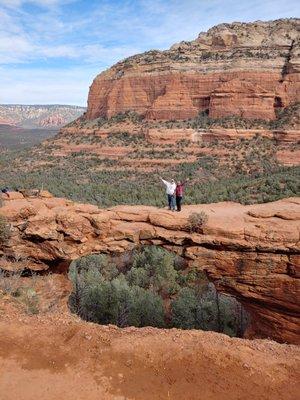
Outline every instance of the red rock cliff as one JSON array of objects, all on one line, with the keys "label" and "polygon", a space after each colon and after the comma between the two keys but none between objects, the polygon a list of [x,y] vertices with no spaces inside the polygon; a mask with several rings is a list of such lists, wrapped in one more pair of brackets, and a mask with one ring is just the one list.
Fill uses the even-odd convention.
[{"label": "red rock cliff", "polygon": [[222,24],[212,28],[206,33],[201,33],[197,39],[191,42],[182,42],[173,46],[168,51],[151,51],[125,59],[97,76],[91,86],[88,99],[87,119],[94,119],[98,117],[110,117],[128,110],[133,110],[149,119],[167,120],[192,118],[200,111],[207,111],[213,117],[236,115],[248,118],[275,119],[275,108],[281,108],[300,100],[300,58],[299,19],[283,19],[267,22]]}]

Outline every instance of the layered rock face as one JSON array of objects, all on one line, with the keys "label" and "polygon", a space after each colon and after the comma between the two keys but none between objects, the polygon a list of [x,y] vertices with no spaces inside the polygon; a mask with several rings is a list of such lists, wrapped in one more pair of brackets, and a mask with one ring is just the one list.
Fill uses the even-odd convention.
[{"label": "layered rock face", "polygon": [[111,117],[119,113],[129,110],[135,111],[149,119],[167,120],[193,118],[201,111],[207,111],[213,118],[235,115],[247,118],[275,119],[275,108],[282,108],[300,100],[300,38],[299,31],[300,19],[283,19],[267,22],[221,24],[212,28],[206,33],[201,33],[197,39],[191,42],[182,42],[173,46],[168,51],[151,51],[125,59],[96,77],[91,86],[88,99],[88,110],[86,116],[88,120],[100,117]]},{"label": "layered rock face", "polygon": [[[41,193],[41,198],[28,198],[11,193],[10,199],[5,198],[4,205],[0,210],[12,226],[11,239],[0,247],[0,267],[7,270],[26,267],[35,270],[47,270],[66,271],[71,261],[85,255],[97,252],[126,252],[140,245],[154,244],[162,246],[187,258],[189,266],[195,266],[206,273],[221,291],[232,294],[238,298],[252,315],[252,323],[248,335],[252,337],[270,337],[279,341],[294,343],[300,343],[299,332],[299,242],[300,198],[286,199],[267,204],[244,206],[237,203],[222,203],[203,205],[186,206],[181,213],[173,213],[166,210],[145,206],[120,206],[106,210],[102,210],[95,206],[75,203],[65,199],[53,198],[47,193]],[[191,232],[188,226],[188,215],[204,211],[209,218],[201,233]]]},{"label": "layered rock face", "polygon": [[238,79],[233,79],[233,80],[226,82],[218,87],[212,92],[210,100],[210,117],[215,118],[220,118],[236,114],[243,118],[250,118],[267,119],[271,120],[275,118],[274,107],[274,93],[271,91],[269,92],[257,85],[254,85],[247,81],[242,81]]},{"label": "layered rock face", "polygon": [[64,105],[15,105],[0,105],[0,124],[17,125],[15,126],[26,128],[47,128],[60,127],[74,120],[82,115],[87,110],[83,107]]}]

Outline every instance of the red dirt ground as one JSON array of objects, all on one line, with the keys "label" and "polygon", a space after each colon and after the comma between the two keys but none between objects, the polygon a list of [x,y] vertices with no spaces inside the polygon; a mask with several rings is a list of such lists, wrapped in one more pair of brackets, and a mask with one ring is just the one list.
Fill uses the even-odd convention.
[{"label": "red dirt ground", "polygon": [[113,326],[102,326],[85,322],[63,310],[28,316],[18,308],[2,297],[0,307],[0,400],[7,400],[126,400],[152,400],[156,399],[189,400],[296,400],[300,394],[300,348],[292,345],[283,345],[269,340],[258,340],[232,339],[222,334],[198,331],[165,330],[153,328],[132,328],[120,329]]}]

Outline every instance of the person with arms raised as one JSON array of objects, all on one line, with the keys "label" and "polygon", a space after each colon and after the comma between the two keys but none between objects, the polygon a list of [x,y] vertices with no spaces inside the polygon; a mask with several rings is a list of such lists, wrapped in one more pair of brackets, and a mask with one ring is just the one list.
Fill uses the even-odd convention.
[{"label": "person with arms raised", "polygon": [[175,196],[176,184],[173,178],[170,182],[165,180],[161,177],[160,178],[161,180],[164,184],[166,188],[166,192],[168,201],[169,210],[175,211]]}]

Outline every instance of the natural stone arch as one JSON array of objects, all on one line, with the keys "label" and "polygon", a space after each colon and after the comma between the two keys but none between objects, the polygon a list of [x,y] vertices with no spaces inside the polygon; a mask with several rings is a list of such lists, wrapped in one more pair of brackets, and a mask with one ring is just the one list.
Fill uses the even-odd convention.
[{"label": "natural stone arch", "polygon": [[[271,337],[277,340],[295,343],[299,342],[298,332],[299,308],[297,297],[299,290],[299,281],[296,277],[299,260],[298,236],[300,200],[296,198],[283,200],[268,204],[245,206],[235,203],[223,203],[193,206],[186,206],[182,213],[173,213],[166,210],[143,206],[120,206],[107,210],[102,210],[95,206],[75,203],[65,199],[46,198],[20,199],[6,201],[0,212],[6,216],[13,227],[11,240],[1,247],[2,257],[0,261],[0,268],[12,268],[8,258],[23,256],[30,260],[32,269],[43,270],[60,266],[66,267],[74,259],[96,252],[120,252],[132,249],[141,244],[152,244],[159,245],[180,254],[206,273],[220,291],[234,295],[252,315],[252,335],[257,337]],[[208,214],[208,222],[202,233],[189,232],[187,228],[188,217],[191,213],[203,211]]]}]

